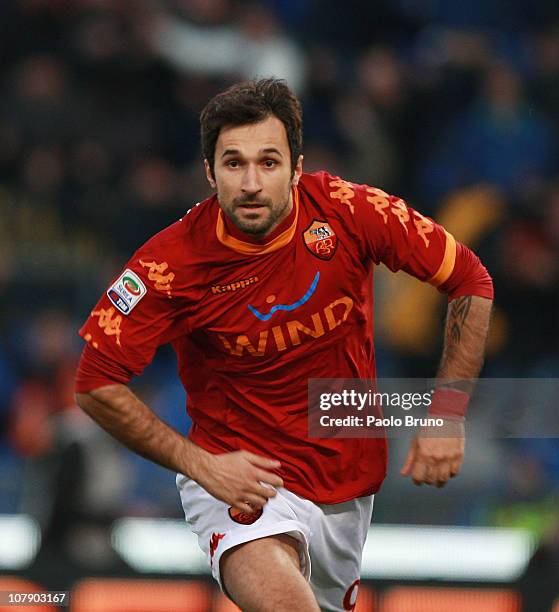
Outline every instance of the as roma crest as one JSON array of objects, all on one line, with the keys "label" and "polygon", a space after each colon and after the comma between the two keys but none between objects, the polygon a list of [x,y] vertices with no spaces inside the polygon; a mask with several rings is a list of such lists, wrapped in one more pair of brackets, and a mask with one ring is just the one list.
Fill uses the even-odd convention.
[{"label": "as roma crest", "polygon": [[303,233],[303,238],[306,246],[313,255],[325,260],[330,260],[333,256],[337,247],[337,237],[329,224],[325,221],[315,219],[307,229]]},{"label": "as roma crest", "polygon": [[248,525],[252,524],[262,516],[263,512],[262,508],[258,509],[251,513],[246,513],[232,507],[230,507],[228,511],[230,518],[235,522],[244,525]]}]

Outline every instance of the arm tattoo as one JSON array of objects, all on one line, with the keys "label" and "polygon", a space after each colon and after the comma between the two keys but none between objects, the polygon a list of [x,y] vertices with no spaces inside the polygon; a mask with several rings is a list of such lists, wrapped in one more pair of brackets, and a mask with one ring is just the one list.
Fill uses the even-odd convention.
[{"label": "arm tattoo", "polygon": [[457,299],[451,303],[450,314],[449,312],[448,331],[449,339],[456,344],[460,343],[463,326],[469,312],[472,300],[472,296],[464,296]]}]

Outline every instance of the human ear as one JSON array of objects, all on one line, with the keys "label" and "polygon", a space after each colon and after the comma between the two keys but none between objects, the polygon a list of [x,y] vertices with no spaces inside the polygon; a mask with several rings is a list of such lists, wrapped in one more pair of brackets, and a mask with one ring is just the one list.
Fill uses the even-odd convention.
[{"label": "human ear", "polygon": [[204,165],[206,176],[207,179],[210,185],[213,189],[216,189],[217,185],[211,168],[207,159],[204,159]]}]

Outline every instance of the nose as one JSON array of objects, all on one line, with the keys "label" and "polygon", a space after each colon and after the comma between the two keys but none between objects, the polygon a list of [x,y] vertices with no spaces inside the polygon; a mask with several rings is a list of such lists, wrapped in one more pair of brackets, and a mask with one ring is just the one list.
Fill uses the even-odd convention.
[{"label": "nose", "polygon": [[242,180],[241,188],[244,193],[251,194],[255,194],[262,190],[262,186],[260,178],[260,174],[256,165],[251,164],[247,164]]}]

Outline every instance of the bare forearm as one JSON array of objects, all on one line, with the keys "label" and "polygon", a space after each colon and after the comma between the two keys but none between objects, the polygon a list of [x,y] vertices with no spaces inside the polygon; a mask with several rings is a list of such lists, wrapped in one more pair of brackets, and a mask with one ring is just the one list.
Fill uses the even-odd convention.
[{"label": "bare forearm", "polygon": [[104,429],[130,449],[146,458],[174,471],[180,472],[194,479],[207,453],[165,423],[125,385],[115,384],[93,390],[89,393],[76,395],[79,406]]},{"label": "bare forearm", "polygon": [[99,388],[88,393],[76,395],[81,408],[93,418],[100,426],[133,451],[167,468],[186,475],[199,483],[208,493],[243,512],[250,514],[267,503],[268,499],[276,495],[275,487],[283,487],[283,479],[271,471],[280,468],[281,463],[243,450],[214,455],[194,444],[163,422],[125,385],[116,384]]},{"label": "bare forearm", "polygon": [[488,335],[492,301],[488,299],[476,296],[463,296],[449,303],[446,322],[444,350],[437,378],[447,380],[471,380],[477,377],[483,364],[486,341]]}]

